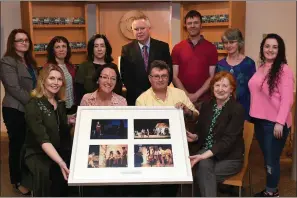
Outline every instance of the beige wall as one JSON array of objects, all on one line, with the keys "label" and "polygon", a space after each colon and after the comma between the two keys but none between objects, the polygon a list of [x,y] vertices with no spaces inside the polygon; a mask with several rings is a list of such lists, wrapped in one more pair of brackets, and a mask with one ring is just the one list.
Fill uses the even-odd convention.
[{"label": "beige wall", "polygon": [[[12,30],[16,28],[21,28],[21,21],[20,6],[20,2],[1,2],[1,58],[6,49],[6,42],[9,35]],[[1,113],[1,132],[5,132],[6,130],[2,117],[2,111]],[[2,101],[4,94],[4,90],[1,82],[1,106],[2,108]]]},{"label": "beige wall", "polygon": [[259,1],[255,2],[250,0],[246,5],[246,31],[245,40],[246,44],[245,49],[245,53],[256,61],[259,59],[259,52],[260,44],[262,39],[262,35],[266,33],[277,33],[284,39],[286,47],[286,53],[289,66],[290,66],[295,73],[296,77],[296,2],[282,1],[277,2]]}]

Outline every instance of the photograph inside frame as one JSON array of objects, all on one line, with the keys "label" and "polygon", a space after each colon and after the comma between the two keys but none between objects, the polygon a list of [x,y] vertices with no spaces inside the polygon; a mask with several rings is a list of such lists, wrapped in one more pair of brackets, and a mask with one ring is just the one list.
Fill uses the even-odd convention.
[{"label": "photograph inside frame", "polygon": [[109,168],[124,167],[128,167],[128,153],[127,155],[128,149],[128,145],[90,145],[89,147],[88,164],[88,168]]},{"label": "photograph inside frame", "polygon": [[169,123],[169,119],[134,119],[134,139],[169,139],[171,138],[170,131]]},{"label": "photograph inside frame", "polygon": [[116,119],[93,119],[92,122],[90,134],[90,139],[127,139],[128,135],[128,129],[127,131],[128,123],[127,119],[120,119],[122,120]]},{"label": "photograph inside frame", "polygon": [[139,145],[134,145],[134,167],[174,167],[172,148],[171,144],[137,144]]}]

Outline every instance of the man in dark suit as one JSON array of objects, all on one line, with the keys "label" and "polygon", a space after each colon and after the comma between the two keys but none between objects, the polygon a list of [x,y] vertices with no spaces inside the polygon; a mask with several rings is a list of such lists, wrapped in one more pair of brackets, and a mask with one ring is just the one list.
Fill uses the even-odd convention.
[{"label": "man in dark suit", "polygon": [[[172,62],[168,43],[157,40],[150,37],[150,22],[146,16],[141,16],[134,19],[132,23],[132,28],[135,40],[126,45],[122,47],[121,61],[120,66],[122,80],[127,90],[127,99],[128,105],[133,106],[138,96],[149,88],[150,88],[150,83],[148,79],[148,67],[152,61],[157,60],[162,60],[166,62],[169,66],[171,72],[172,70]],[[172,72],[170,74],[169,85],[172,80]]]}]

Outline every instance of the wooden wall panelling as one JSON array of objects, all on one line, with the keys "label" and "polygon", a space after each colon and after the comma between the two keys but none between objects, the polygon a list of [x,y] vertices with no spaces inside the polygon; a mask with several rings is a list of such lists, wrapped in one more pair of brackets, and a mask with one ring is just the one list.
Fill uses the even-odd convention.
[{"label": "wooden wall panelling", "polygon": [[[233,1],[199,1],[195,2],[181,2],[181,39],[185,39],[189,36],[186,31],[183,27],[183,20],[188,11],[192,10],[196,10],[200,12],[202,16],[211,15],[216,15],[229,14],[229,21],[227,22],[203,23],[202,26],[201,33],[205,38],[211,42],[221,42],[221,37],[223,33],[227,28],[231,27],[235,27],[240,29],[244,36],[245,30],[245,2]],[[227,55],[225,50],[218,50],[219,60]]]},{"label": "wooden wall panelling", "polygon": [[134,10],[138,10],[143,12],[150,19],[151,25],[151,36],[156,39],[166,42],[171,46],[170,40],[171,16],[171,11],[170,6],[172,5],[168,2],[157,2],[153,3],[149,2],[139,3],[141,2],[136,2],[132,4],[127,2],[116,3],[97,3],[97,29],[98,33],[105,34],[110,42],[113,49],[112,57],[116,60],[113,62],[118,63],[118,58],[121,54],[121,50],[122,46],[132,41],[122,35],[120,28],[119,23],[123,15],[129,11]]}]

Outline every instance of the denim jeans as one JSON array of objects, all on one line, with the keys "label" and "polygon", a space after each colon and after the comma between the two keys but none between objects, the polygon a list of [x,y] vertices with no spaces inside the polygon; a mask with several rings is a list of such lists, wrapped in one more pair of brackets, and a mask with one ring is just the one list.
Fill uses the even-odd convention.
[{"label": "denim jeans", "polygon": [[277,188],[279,182],[280,176],[280,157],[290,130],[286,124],[283,128],[283,134],[281,139],[279,139],[275,138],[274,134],[274,130],[275,122],[272,122],[267,120],[259,119],[255,119],[253,118],[255,134],[258,141],[261,149],[263,153],[266,170],[266,190],[270,192],[275,192]]}]

